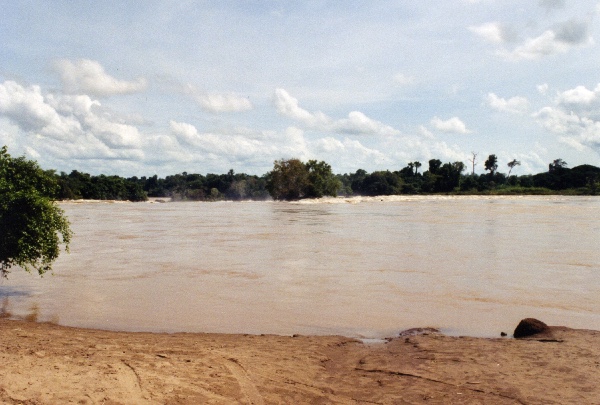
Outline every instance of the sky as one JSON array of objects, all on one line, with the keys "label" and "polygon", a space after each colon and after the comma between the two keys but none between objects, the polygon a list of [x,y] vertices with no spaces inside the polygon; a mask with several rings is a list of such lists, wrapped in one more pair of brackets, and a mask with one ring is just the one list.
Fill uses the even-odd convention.
[{"label": "sky", "polygon": [[549,163],[560,157],[571,167],[583,164],[600,165],[600,2],[583,0],[450,0],[290,1],[276,0],[202,1],[168,0],[122,1],[0,0],[0,145],[7,145],[10,154],[35,159],[45,169],[125,176],[165,176],[183,172],[204,174],[234,172],[261,175],[272,169],[274,160],[291,158],[325,160],[336,173],[400,169],[417,160],[426,168],[430,158],[448,162],[462,161],[471,170],[475,154],[475,173],[484,173],[484,162],[491,153],[497,155],[500,172],[508,172],[507,163],[515,159],[522,163],[512,173],[521,175],[546,171]]}]

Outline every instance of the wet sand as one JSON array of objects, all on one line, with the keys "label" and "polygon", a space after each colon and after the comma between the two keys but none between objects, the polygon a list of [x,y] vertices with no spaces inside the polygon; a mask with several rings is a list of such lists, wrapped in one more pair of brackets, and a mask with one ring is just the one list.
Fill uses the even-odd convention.
[{"label": "wet sand", "polygon": [[267,404],[592,404],[600,402],[600,332],[553,327],[550,334],[525,339],[452,337],[435,333],[401,336],[382,342],[364,342],[340,336],[294,336],[179,333],[175,334],[129,333],[63,327],[52,324],[0,319],[0,403],[8,404]]}]

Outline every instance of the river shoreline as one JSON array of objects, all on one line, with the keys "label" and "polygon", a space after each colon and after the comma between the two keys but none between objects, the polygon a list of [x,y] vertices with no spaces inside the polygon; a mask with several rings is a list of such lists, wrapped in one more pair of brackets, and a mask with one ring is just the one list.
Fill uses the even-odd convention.
[{"label": "river shoreline", "polygon": [[527,339],[452,337],[426,330],[420,334],[409,334],[377,343],[368,343],[340,336],[296,336],[183,333],[172,334],[117,332],[65,327],[52,324],[0,319],[0,362],[0,402],[8,404],[98,403],[111,404],[181,404],[212,403],[216,404],[323,403],[350,404],[443,403],[540,404],[597,403],[600,399],[600,332],[551,326],[551,334]]}]

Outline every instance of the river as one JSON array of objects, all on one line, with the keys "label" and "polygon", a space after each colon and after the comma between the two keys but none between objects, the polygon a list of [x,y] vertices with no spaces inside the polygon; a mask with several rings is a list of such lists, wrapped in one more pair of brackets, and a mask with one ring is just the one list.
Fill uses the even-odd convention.
[{"label": "river", "polygon": [[2,311],[18,317],[55,322],[64,325],[127,331],[304,334],[336,334],[377,339],[411,327],[436,327],[450,335],[499,336],[501,330],[510,334],[521,318],[535,317],[549,324],[600,330],[600,198],[588,197],[537,196],[529,197],[399,197],[330,199],[294,203],[276,202],[62,203],[75,235],[69,253],[63,253],[54,265],[54,274],[41,278],[16,269],[0,285]]}]

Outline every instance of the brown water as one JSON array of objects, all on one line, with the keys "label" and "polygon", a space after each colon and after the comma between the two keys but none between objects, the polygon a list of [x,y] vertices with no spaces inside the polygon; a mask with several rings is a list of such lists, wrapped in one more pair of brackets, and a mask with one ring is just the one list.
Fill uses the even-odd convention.
[{"label": "brown water", "polygon": [[580,197],[392,197],[380,199],[336,199],[295,203],[254,202],[234,203],[63,203],[75,234],[70,254],[63,254],[55,264],[55,275],[41,278],[16,270],[0,286],[3,308],[14,315],[52,321],[67,325],[133,331],[169,331],[294,334],[339,334],[374,338],[388,336],[406,328],[432,326],[454,335],[497,336],[503,330],[510,334],[520,319],[533,316],[548,323],[600,330],[600,199]]}]

